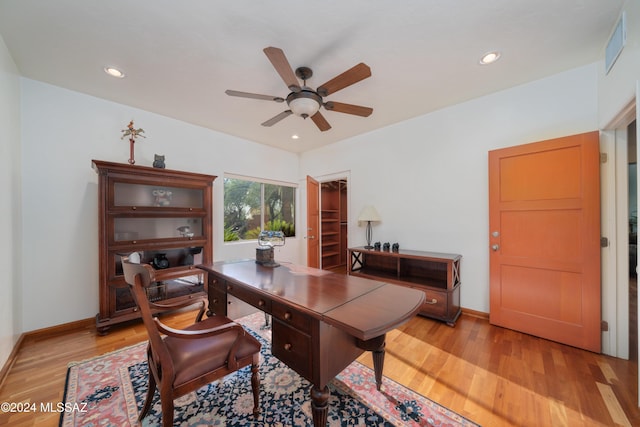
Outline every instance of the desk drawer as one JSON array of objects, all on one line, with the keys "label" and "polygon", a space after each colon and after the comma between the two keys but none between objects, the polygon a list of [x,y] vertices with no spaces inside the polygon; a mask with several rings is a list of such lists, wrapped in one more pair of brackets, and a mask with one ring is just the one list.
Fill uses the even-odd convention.
[{"label": "desk drawer", "polygon": [[312,368],[311,341],[311,336],[289,326],[276,318],[274,317],[272,327],[272,354],[305,378],[311,381]]},{"label": "desk drawer", "polygon": [[240,286],[234,285],[231,281],[226,281],[226,292],[251,305],[267,313],[271,313],[271,300],[255,293],[256,292],[250,291],[245,289]]},{"label": "desk drawer", "polygon": [[281,321],[285,324],[289,325],[305,333],[309,334],[311,330],[311,320],[308,316],[304,315],[297,311],[293,310],[285,305],[274,301],[271,307],[273,316]]},{"label": "desk drawer", "polygon": [[210,286],[208,291],[209,311],[218,315],[226,315],[226,310],[227,302],[226,293],[222,292],[214,287]]},{"label": "desk drawer", "polygon": [[225,280],[219,277],[212,274],[212,273],[208,273],[208,284],[209,292],[214,289],[222,292],[226,292],[225,285]]}]

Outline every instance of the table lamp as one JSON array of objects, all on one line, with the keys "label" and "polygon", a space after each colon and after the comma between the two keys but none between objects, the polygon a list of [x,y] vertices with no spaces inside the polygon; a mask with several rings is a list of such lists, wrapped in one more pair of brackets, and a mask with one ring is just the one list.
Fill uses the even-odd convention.
[{"label": "table lamp", "polygon": [[373,206],[366,206],[362,211],[358,217],[358,221],[367,221],[366,230],[366,238],[367,244],[364,249],[371,249],[374,247],[371,245],[372,235],[372,229],[371,222],[377,222],[381,221],[379,214]]},{"label": "table lamp", "polygon": [[258,237],[258,248],[256,248],[256,263],[268,267],[278,267],[280,264],[274,261],[274,246],[284,246],[285,242],[285,234],[281,231],[261,231]]}]

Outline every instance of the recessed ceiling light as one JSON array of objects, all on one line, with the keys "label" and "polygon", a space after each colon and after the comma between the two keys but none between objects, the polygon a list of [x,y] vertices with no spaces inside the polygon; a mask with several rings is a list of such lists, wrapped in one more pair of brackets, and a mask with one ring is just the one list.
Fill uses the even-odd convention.
[{"label": "recessed ceiling light", "polygon": [[124,72],[116,68],[112,67],[105,67],[104,70],[107,74],[113,77],[120,78],[124,78],[125,76]]},{"label": "recessed ceiling light", "polygon": [[482,56],[479,62],[482,65],[487,65],[492,63],[496,61],[500,58],[501,54],[500,52],[496,51],[492,51],[487,53]]},{"label": "recessed ceiling light", "polygon": [[293,139],[299,139],[299,136],[296,134],[294,134],[290,137]]}]

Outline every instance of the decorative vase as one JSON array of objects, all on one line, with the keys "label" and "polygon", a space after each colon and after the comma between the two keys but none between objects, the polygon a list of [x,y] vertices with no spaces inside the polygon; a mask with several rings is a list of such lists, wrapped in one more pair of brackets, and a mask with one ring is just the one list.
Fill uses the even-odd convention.
[{"label": "decorative vase", "polygon": [[169,267],[169,261],[166,257],[166,253],[159,253],[154,256],[154,257],[152,261],[152,264],[154,268],[159,269],[165,269]]}]

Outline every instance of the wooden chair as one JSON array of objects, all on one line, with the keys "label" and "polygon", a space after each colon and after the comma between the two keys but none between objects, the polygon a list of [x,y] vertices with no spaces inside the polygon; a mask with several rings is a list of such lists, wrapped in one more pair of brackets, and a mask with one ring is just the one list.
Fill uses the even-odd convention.
[{"label": "wooden chair", "polygon": [[[173,426],[174,399],[186,394],[242,368],[251,364],[251,383],[254,401],[253,416],[257,417],[259,413],[259,389],[260,379],[258,373],[261,344],[238,324],[224,316],[216,315],[203,319],[203,315],[207,307],[206,298],[170,305],[153,303],[148,300],[146,290],[155,280],[155,270],[149,265],[132,263],[123,256],[123,268],[126,281],[129,285],[140,312],[149,337],[147,352],[149,371],[149,386],[144,405],[139,417],[140,421],[148,414],[157,386],[160,392],[163,427]],[[185,307],[200,302],[201,307],[194,324],[182,330],[172,328],[165,325],[153,316],[153,310],[165,310]]]}]

